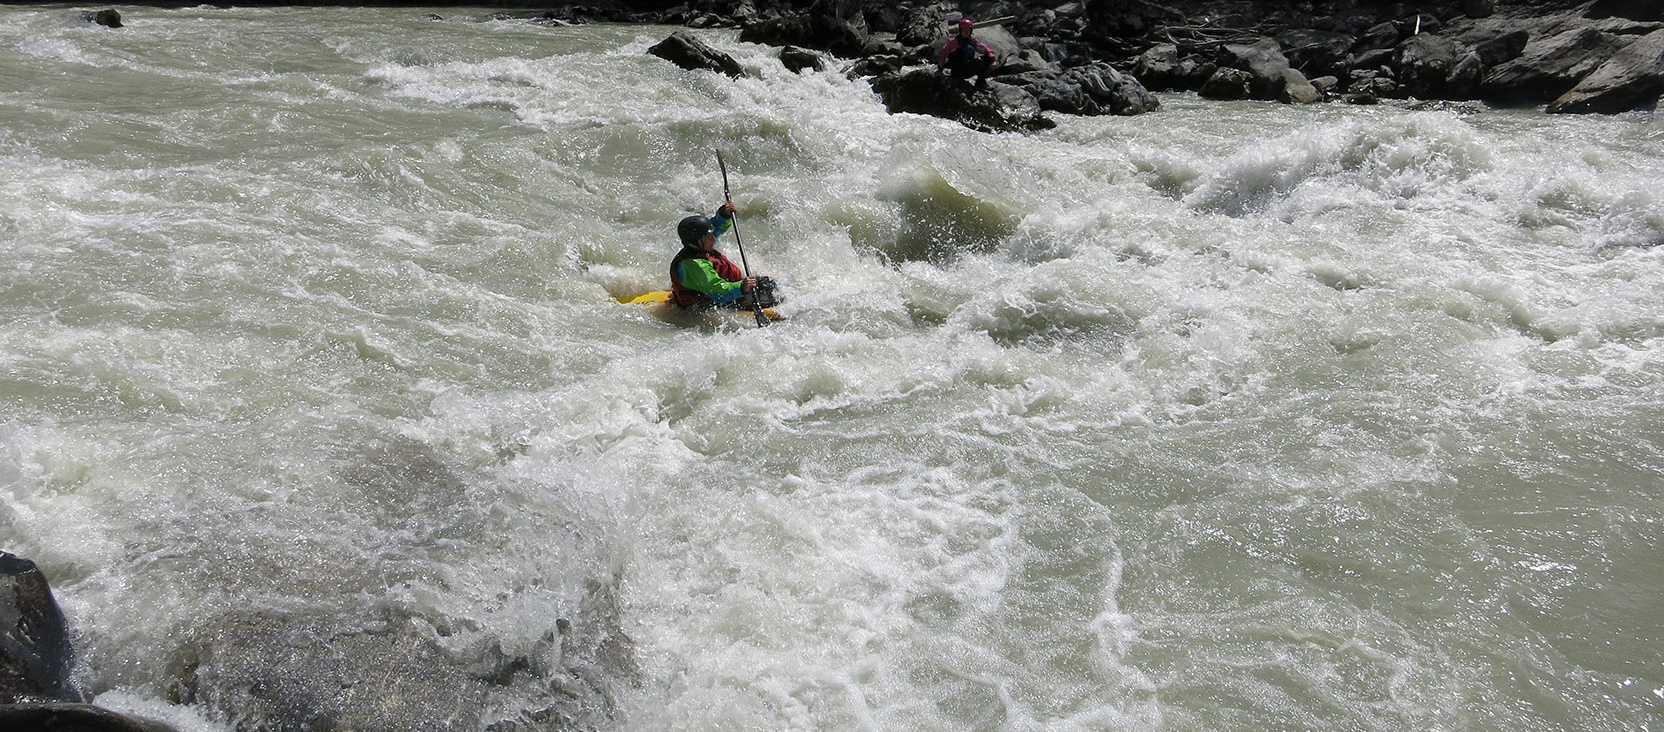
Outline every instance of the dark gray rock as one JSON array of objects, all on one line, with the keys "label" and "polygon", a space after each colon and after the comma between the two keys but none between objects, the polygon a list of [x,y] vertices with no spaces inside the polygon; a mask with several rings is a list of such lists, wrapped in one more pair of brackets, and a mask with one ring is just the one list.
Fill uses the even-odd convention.
[{"label": "dark gray rock", "polygon": [[70,682],[69,673],[73,660],[66,622],[45,577],[34,562],[0,550],[0,730],[87,732],[173,732],[169,726],[81,703],[81,695]]},{"label": "dark gray rock", "polygon": [[1150,90],[1159,91],[1188,88],[1189,83],[1181,64],[1179,50],[1176,44],[1167,43],[1154,45],[1139,56],[1134,66],[1133,72]]},{"label": "dark gray rock", "polygon": [[935,3],[916,7],[908,12],[895,32],[896,41],[904,45],[913,46],[925,46],[942,43],[949,34],[954,23],[961,17],[960,13],[948,10],[944,5]]},{"label": "dark gray rock", "polygon": [[1616,53],[1600,67],[1583,79],[1571,90],[1558,98],[1546,108],[1549,113],[1617,113],[1656,105],[1664,89],[1664,30],[1659,30],[1632,42]]},{"label": "dark gray rock", "polygon": [[106,9],[93,12],[88,12],[81,14],[84,21],[111,28],[120,28],[124,27],[121,17],[119,12],[113,9]]},{"label": "dark gray rock", "polygon": [[916,69],[898,73],[882,74],[871,82],[890,113],[916,113],[953,120],[970,128],[986,132],[1038,131],[1055,127],[1056,123],[1045,117],[1035,96],[1020,87],[998,81],[988,82],[985,88],[973,88],[929,70]]},{"label": "dark gray rock", "polygon": [[1421,98],[1458,99],[1470,99],[1479,85],[1482,68],[1478,55],[1449,37],[1430,34],[1419,34],[1406,39],[1399,47],[1397,63],[1399,82],[1408,95]]},{"label": "dark gray rock", "polygon": [[1473,51],[1478,57],[1483,67],[1488,70],[1519,57],[1523,52],[1529,40],[1529,34],[1521,29],[1484,38],[1473,44]]},{"label": "dark gray rock", "polygon": [[0,706],[0,729],[19,732],[176,732],[171,726],[150,720],[126,715],[88,704],[61,702],[48,703],[31,703]]},{"label": "dark gray rock", "polygon": [[705,69],[719,72],[735,78],[748,75],[737,61],[730,56],[714,49],[685,31],[676,31],[663,41],[649,48],[648,53],[671,62],[684,69],[695,70]]},{"label": "dark gray rock", "polygon": [[1336,70],[1358,40],[1352,35],[1339,32],[1303,28],[1281,31],[1275,37],[1289,64],[1307,75],[1329,73]]},{"label": "dark gray rock", "polygon": [[1218,68],[1198,92],[1203,98],[1218,100],[1238,100],[1251,98],[1251,76],[1247,71],[1228,67]]},{"label": "dark gray rock", "polygon": [[0,703],[59,701],[82,701],[68,678],[73,656],[65,619],[53,596],[46,578],[33,561],[0,550]]},{"label": "dark gray rock", "polygon": [[1583,78],[1605,63],[1624,43],[1616,37],[1590,28],[1574,28],[1545,39],[1528,42],[1520,56],[1489,71],[1482,80],[1480,90],[1484,99],[1507,104],[1540,104],[1552,101],[1573,88]]},{"label": "dark gray rock", "polygon": [[1395,48],[1403,38],[1396,23],[1384,22],[1368,28],[1358,39],[1354,51],[1360,51]]},{"label": "dark gray rock", "polygon": [[1460,11],[1469,19],[1481,19],[1489,17],[1495,13],[1495,0],[1460,0]]},{"label": "dark gray rock", "polygon": [[841,58],[859,58],[867,47],[870,38],[863,25],[858,27],[845,20],[829,15],[787,17],[755,23],[743,29],[740,36],[741,41],[777,46],[794,45],[828,52]]},{"label": "dark gray rock", "polygon": [[1248,72],[1249,78],[1250,96],[1256,99],[1269,100],[1278,98],[1284,82],[1284,72],[1292,67],[1284,55],[1278,42],[1274,38],[1262,37],[1252,43],[1245,44],[1231,43],[1220,45],[1217,62],[1220,67],[1236,69]]},{"label": "dark gray rock", "polygon": [[824,60],[820,54],[812,50],[794,46],[786,46],[780,51],[779,58],[787,69],[795,73],[801,73],[805,71],[822,71],[825,67]]},{"label": "dark gray rock", "polygon": [[1324,101],[1324,93],[1309,81],[1299,70],[1291,68],[1283,71],[1284,82],[1282,89],[1279,93],[1278,100],[1288,104],[1310,104]]},{"label": "dark gray rock", "polygon": [[1059,73],[1034,72],[1001,79],[1010,83],[1021,86],[1036,97],[1041,109],[1083,116],[1112,115],[1129,116],[1160,110],[1160,103],[1136,78],[1121,73],[1105,63],[1098,63],[1072,68]]},{"label": "dark gray rock", "polygon": [[350,629],[326,618],[299,618],[273,614],[223,618],[184,650],[174,665],[178,668],[180,701],[203,706],[234,720],[239,730],[334,729],[385,730],[438,730],[482,726],[481,710],[487,697],[486,682],[472,677],[407,625],[383,630]]}]

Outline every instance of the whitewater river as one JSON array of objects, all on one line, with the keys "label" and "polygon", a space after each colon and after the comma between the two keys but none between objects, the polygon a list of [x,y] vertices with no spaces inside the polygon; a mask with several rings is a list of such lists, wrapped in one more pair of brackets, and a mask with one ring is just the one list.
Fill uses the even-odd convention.
[{"label": "whitewater river", "polygon": [[[685,72],[644,52],[672,27],[547,27],[456,9],[129,9],[119,31],[80,22],[70,5],[0,8],[0,548],[40,563],[75,629],[77,683],[90,701],[193,731],[244,729],[959,730],[1661,730],[1664,717],[1664,120],[1333,105],[1224,104],[1165,94],[1161,112],[1132,118],[1066,118],[1043,135],[986,135],[934,118],[888,115],[866,85],[835,72],[796,76],[732,31],[700,32],[755,77]],[[615,298],[664,287],[676,220],[721,202],[715,149],[725,152],[749,266],[788,282],[787,320],[766,329],[723,316],[674,322]]]}]

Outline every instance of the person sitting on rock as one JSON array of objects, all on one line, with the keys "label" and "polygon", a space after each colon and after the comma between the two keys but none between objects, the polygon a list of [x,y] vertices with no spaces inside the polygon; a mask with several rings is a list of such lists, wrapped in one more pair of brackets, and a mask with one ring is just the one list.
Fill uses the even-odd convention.
[{"label": "person sitting on rock", "polygon": [[993,66],[996,58],[995,52],[980,40],[973,37],[974,21],[969,17],[959,20],[957,34],[949,39],[939,52],[937,59],[938,68],[947,72],[956,80],[968,80],[976,76],[978,86],[986,85],[986,77]]}]

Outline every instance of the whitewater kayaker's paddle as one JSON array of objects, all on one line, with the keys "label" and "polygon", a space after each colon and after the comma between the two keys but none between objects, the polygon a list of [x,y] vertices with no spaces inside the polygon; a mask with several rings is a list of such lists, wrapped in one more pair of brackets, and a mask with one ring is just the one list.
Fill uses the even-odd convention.
[{"label": "whitewater kayaker's paddle", "polygon": [[[766,327],[770,322],[757,298],[756,287],[750,291],[749,299],[758,327]],[[742,260],[742,272],[746,278],[750,278],[749,267],[744,252],[739,231],[736,211],[732,216],[731,221],[737,248]],[[719,149],[716,154],[722,174],[725,202],[731,202],[728,177],[725,162]]]}]

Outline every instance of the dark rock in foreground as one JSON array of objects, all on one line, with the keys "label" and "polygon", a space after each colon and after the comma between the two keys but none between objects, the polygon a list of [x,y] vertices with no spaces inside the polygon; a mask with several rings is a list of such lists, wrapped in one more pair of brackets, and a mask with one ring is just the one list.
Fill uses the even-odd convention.
[{"label": "dark rock in foreground", "polygon": [[69,681],[71,650],[64,617],[43,574],[32,561],[0,551],[0,702],[9,703],[24,701],[81,701]]},{"label": "dark rock in foreground", "polygon": [[30,703],[0,706],[0,729],[22,732],[176,732],[171,726],[145,719],[127,716],[90,704],[56,702],[58,703]]},{"label": "dark rock in foreground", "polygon": [[65,732],[172,732],[171,727],[80,702],[80,694],[69,681],[69,670],[73,660],[65,619],[52,594],[46,578],[33,562],[0,550],[0,730],[31,732],[38,730],[61,730]]}]

